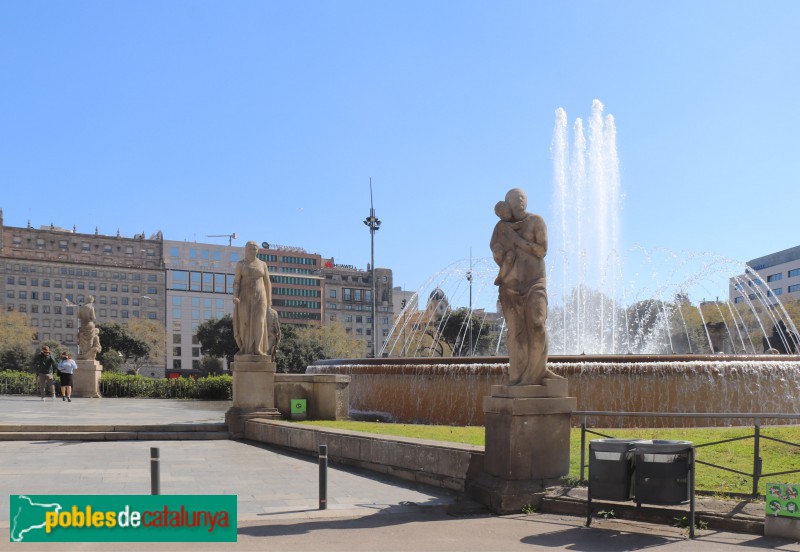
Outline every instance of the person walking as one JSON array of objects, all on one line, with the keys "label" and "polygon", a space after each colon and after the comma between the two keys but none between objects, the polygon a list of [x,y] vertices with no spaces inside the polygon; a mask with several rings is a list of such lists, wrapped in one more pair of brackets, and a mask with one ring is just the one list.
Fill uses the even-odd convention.
[{"label": "person walking", "polygon": [[76,362],[72,359],[69,352],[66,351],[61,354],[61,359],[57,367],[59,373],[62,401],[66,401],[71,402],[71,395],[73,383],[73,374],[77,367]]},{"label": "person walking", "polygon": [[38,376],[38,384],[41,400],[44,401],[46,397],[46,391],[48,387],[53,400],[55,399],[54,375],[57,368],[56,361],[51,357],[49,346],[42,346],[40,353],[34,357],[34,366]]}]

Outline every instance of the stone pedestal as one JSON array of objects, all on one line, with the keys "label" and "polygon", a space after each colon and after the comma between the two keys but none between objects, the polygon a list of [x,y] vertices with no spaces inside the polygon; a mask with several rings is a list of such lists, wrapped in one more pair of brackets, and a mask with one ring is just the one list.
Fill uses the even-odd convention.
[{"label": "stone pedestal", "polygon": [[233,395],[233,405],[226,413],[225,419],[231,438],[242,438],[244,434],[244,424],[247,419],[256,418],[280,418],[280,414],[275,407],[274,398],[276,364],[270,361],[270,357],[257,355],[236,355],[234,362],[230,364],[233,375],[232,391]]},{"label": "stone pedestal", "polygon": [[72,395],[76,397],[101,398],[99,387],[100,378],[102,374],[102,365],[99,361],[93,360],[76,360],[77,368],[73,374],[73,384]]},{"label": "stone pedestal", "polygon": [[570,415],[576,406],[576,398],[567,396],[567,379],[546,379],[542,385],[512,386],[495,385],[491,389],[491,396],[484,397],[486,442],[483,473],[469,485],[468,491],[471,496],[499,514],[519,513],[526,504],[535,507],[541,500],[547,487],[557,485],[569,472]]}]

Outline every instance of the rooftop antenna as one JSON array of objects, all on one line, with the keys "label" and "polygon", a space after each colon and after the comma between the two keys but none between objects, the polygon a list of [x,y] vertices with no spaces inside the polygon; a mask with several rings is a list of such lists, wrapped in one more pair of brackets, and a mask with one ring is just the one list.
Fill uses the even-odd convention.
[{"label": "rooftop antenna", "polygon": [[235,232],[231,234],[219,235],[208,235],[205,237],[227,237],[229,240],[229,246],[233,245],[232,244],[232,239],[237,239],[237,235]]}]

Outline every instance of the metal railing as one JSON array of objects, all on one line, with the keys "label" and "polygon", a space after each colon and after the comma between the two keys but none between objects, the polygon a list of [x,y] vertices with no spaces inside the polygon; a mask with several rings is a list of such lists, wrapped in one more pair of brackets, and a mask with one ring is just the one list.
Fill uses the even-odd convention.
[{"label": "metal railing", "polygon": [[[611,436],[587,428],[586,421],[588,416],[609,417],[644,417],[667,418],[703,418],[726,419],[752,419],[753,434],[727,439],[703,443],[692,443],[695,449],[749,439],[753,438],[753,471],[750,473],[695,459],[696,463],[740,475],[752,479],[752,492],[750,496],[755,497],[759,496],[759,484],[761,479],[771,477],[795,473],[800,473],[800,469],[766,473],[762,472],[761,440],[771,441],[794,447],[800,448],[800,444],[779,439],[762,434],[761,429],[761,419],[789,419],[800,420],[800,414],[730,413],[672,413],[638,412],[584,411],[573,411],[572,416],[581,416],[581,444],[580,477],[581,482],[586,481],[585,470],[588,466],[586,456],[586,435],[590,434],[605,438],[611,438]],[[737,427],[751,427],[749,425]]]}]

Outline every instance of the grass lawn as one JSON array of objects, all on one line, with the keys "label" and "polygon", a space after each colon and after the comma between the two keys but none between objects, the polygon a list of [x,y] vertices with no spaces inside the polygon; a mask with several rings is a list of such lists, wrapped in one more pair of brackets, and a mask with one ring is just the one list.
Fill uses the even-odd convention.
[{"label": "grass lawn", "polygon": [[[744,440],[697,448],[696,459],[747,473],[753,473],[753,427],[730,427],[726,428],[637,429],[597,429],[598,433],[618,438],[685,440],[691,441],[697,446],[707,443],[740,437],[751,436]],[[315,421],[301,423],[339,429],[484,446],[484,428],[341,421]],[[766,474],[800,469],[800,447],[774,442],[767,438],[772,438],[800,444],[800,426],[772,426],[761,428],[760,455],[762,459],[762,473]],[[720,493],[751,493],[753,481],[748,477],[697,463],[696,490]],[[578,479],[580,473],[580,428],[571,431],[570,478]],[[767,483],[783,482],[788,483],[800,483],[800,473],[761,478],[760,493],[763,494]],[[601,437],[589,434],[586,441]]]}]

